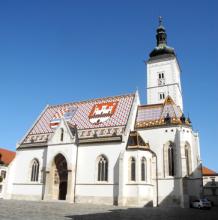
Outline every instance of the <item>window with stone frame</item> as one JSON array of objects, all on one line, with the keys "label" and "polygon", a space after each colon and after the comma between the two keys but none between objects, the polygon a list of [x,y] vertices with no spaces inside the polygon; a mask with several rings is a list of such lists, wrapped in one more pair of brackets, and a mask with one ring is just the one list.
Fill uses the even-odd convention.
[{"label": "window with stone frame", "polygon": [[136,161],[134,157],[131,157],[129,161],[130,173],[130,181],[136,181]]},{"label": "window with stone frame", "polygon": [[171,176],[175,176],[175,146],[173,142],[170,141],[164,145],[164,150],[163,154],[164,158],[164,176],[166,177]]},{"label": "window with stone frame", "polygon": [[102,155],[98,158],[97,162],[98,166],[97,170],[98,168],[98,172],[97,179],[99,181],[108,181],[108,161],[106,157]]},{"label": "window with stone frame", "polygon": [[168,158],[169,172],[169,176],[174,176],[175,172],[173,171],[175,171],[174,162],[174,149],[172,144],[170,144],[168,148]]},{"label": "window with stone frame", "polygon": [[141,181],[146,181],[147,183],[147,161],[145,157],[144,156],[141,160]]},{"label": "window with stone frame", "polygon": [[32,163],[31,170],[31,182],[38,182],[39,178],[39,161],[36,159],[34,159]]},{"label": "window with stone frame", "polygon": [[186,144],[185,147],[185,151],[186,165],[186,172],[187,176],[191,175],[192,170],[191,165],[192,161],[191,160],[191,149],[189,144]]}]

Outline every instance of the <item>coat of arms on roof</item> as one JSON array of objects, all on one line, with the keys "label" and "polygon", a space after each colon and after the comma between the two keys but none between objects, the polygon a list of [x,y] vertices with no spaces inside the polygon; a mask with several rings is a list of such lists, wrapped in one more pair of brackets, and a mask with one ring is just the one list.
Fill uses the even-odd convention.
[{"label": "coat of arms on roof", "polygon": [[115,112],[118,103],[117,101],[115,102],[111,102],[95,104],[92,109],[89,115],[89,119],[91,123],[96,124],[102,123],[108,120]]},{"label": "coat of arms on roof", "polygon": [[60,124],[61,118],[63,118],[67,121],[71,120],[71,118],[75,115],[77,108],[78,107],[72,107],[68,108],[66,107],[59,110],[59,111],[55,113],[51,121],[50,122],[50,126],[53,130],[55,128]]}]

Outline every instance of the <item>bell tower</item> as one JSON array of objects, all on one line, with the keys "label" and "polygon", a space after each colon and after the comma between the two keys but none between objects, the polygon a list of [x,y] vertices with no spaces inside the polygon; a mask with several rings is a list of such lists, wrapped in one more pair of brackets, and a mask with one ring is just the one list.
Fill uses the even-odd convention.
[{"label": "bell tower", "polygon": [[149,55],[148,61],[146,62],[147,66],[147,104],[154,104],[163,103],[166,97],[169,96],[172,98],[176,105],[180,107],[183,112],[183,105],[181,85],[180,79],[180,75],[181,71],[179,65],[174,49],[167,45],[167,36],[166,31],[162,23],[162,19],[163,18],[159,17],[159,25],[156,31],[156,40],[157,44],[156,46]]}]

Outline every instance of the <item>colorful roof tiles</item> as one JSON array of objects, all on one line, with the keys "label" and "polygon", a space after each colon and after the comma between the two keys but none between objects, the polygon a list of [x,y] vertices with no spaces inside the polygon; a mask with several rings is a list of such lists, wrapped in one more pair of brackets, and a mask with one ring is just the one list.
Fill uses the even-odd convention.
[{"label": "colorful roof tiles", "polygon": [[[23,143],[47,142],[50,136],[54,131],[54,127],[59,123],[59,119],[64,118],[72,125],[76,125],[78,130],[82,130],[102,128],[126,126],[131,109],[135,96],[135,94],[126,95],[118,96],[96,99],[80,102],[75,102],[59,105],[48,106],[41,115],[25,138],[24,137]],[[110,110],[110,106],[114,104],[117,107]],[[73,114],[70,113],[73,108]],[[65,116],[67,113],[67,119]],[[92,120],[94,116],[95,120]],[[96,110],[94,113],[94,108]],[[107,111],[107,114],[104,113]],[[101,106],[101,108],[98,107]],[[92,117],[89,116],[92,115]]]},{"label": "colorful roof tiles", "polygon": [[[157,104],[140,106],[138,107],[138,111],[135,126],[137,128],[143,128],[157,126],[163,125],[166,123],[165,118],[169,117],[170,119],[170,123],[176,124],[180,124],[181,122],[182,112],[180,108],[181,107],[176,106],[176,105],[170,96],[168,96],[165,101],[165,102],[161,104]],[[185,124],[190,125],[190,124],[187,120]]]}]

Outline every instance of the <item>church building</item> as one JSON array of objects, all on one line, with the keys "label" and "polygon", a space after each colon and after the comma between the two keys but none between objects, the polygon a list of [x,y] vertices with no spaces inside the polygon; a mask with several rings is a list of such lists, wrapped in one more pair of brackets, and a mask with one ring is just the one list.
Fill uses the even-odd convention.
[{"label": "church building", "polygon": [[56,105],[47,105],[17,146],[15,158],[10,168],[10,174],[8,182],[8,199],[42,200],[49,201],[64,200],[74,203],[94,203],[127,206],[174,206],[187,207],[192,199],[199,198],[202,192],[202,181],[200,151],[198,132],[193,131],[191,120],[183,114],[183,100],[181,83],[180,79],[181,71],[174,49],[167,45],[167,35],[161,20],[155,34],[157,43],[146,61],[147,71],[147,104],[141,104],[137,90],[135,93],[78,102],[73,102]]}]

